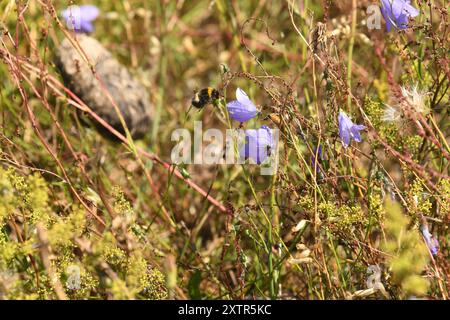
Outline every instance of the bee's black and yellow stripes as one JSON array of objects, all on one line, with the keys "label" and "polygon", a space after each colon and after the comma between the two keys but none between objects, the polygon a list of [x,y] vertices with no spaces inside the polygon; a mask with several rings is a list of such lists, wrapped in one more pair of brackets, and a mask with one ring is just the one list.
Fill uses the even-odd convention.
[{"label": "bee's black and yellow stripes", "polygon": [[207,88],[202,89],[196,93],[194,97],[191,102],[194,107],[198,108],[202,108],[213,101],[219,99],[219,93],[216,89],[211,87],[207,87]]}]

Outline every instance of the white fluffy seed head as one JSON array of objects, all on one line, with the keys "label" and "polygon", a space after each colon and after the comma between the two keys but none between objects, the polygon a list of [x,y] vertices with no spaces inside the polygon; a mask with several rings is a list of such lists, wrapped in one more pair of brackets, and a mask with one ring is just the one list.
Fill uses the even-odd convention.
[{"label": "white fluffy seed head", "polygon": [[389,105],[385,104],[385,107],[383,115],[381,118],[382,121],[387,122],[398,122],[401,118],[401,111],[396,108]]},{"label": "white fluffy seed head", "polygon": [[416,86],[408,88],[402,86],[401,89],[402,94],[409,106],[413,108],[415,111],[424,115],[428,114],[429,113],[429,109],[426,105],[426,98],[427,94],[425,91],[419,90],[417,84]]}]

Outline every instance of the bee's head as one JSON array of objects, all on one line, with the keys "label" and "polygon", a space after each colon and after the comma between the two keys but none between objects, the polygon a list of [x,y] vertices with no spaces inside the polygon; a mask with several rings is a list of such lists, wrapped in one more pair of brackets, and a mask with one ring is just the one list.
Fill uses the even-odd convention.
[{"label": "bee's head", "polygon": [[220,94],[218,90],[213,88],[208,88],[211,90],[209,96],[210,94],[210,96],[212,100],[216,100],[220,98]]}]

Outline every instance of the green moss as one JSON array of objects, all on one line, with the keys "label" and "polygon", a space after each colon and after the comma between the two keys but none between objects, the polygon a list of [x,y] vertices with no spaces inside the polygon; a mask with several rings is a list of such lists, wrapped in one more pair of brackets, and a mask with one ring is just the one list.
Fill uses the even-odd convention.
[{"label": "green moss", "polygon": [[412,135],[404,138],[404,145],[402,149],[404,150],[408,150],[408,152],[412,154],[414,159],[416,159],[419,154],[420,150],[423,140],[423,138],[418,135]]},{"label": "green moss", "polygon": [[298,198],[297,203],[294,209],[297,210],[310,210],[314,208],[314,198],[309,195],[305,195]]},{"label": "green moss", "polygon": [[168,292],[165,283],[165,278],[163,274],[159,270],[155,268],[151,268],[147,274],[147,285],[145,288],[145,295],[150,299],[156,299],[158,300],[167,298]]},{"label": "green moss", "polygon": [[450,179],[443,179],[438,183],[438,188],[442,195],[439,200],[440,207],[439,214],[441,217],[445,217],[450,215]]},{"label": "green moss", "polygon": [[358,225],[364,225],[367,223],[367,219],[362,210],[359,206],[350,206],[343,204],[338,204],[331,201],[323,202],[318,204],[318,210],[322,217],[325,217],[329,223],[331,223],[336,226],[339,230],[343,231],[347,231],[352,229]]},{"label": "green moss", "polygon": [[101,258],[110,264],[115,266],[122,267],[126,264],[126,255],[124,251],[116,245],[116,241],[112,233],[108,232],[105,232],[102,239],[100,241],[96,242],[93,249],[95,253],[101,256]]},{"label": "green moss", "polygon": [[117,213],[128,217],[133,215],[133,209],[130,203],[126,198],[124,194],[122,189],[118,186],[114,186],[113,189],[114,205],[114,209]]},{"label": "green moss", "polygon": [[67,217],[61,218],[50,227],[48,231],[49,241],[52,246],[67,246],[71,244],[73,238],[82,234],[85,228],[86,220],[85,211],[78,207],[76,207],[71,214],[70,213]]},{"label": "green moss", "polygon": [[125,281],[119,278],[112,280],[111,290],[111,293],[114,299],[117,300],[133,299],[134,297],[132,293],[130,293]]},{"label": "green moss", "polygon": [[373,187],[372,185],[372,190],[368,198],[368,203],[369,211],[370,215],[376,217],[378,222],[383,222],[385,217],[385,213],[383,203],[383,195],[381,187],[374,185]]},{"label": "green moss", "polygon": [[407,203],[407,208],[408,212],[413,219],[413,221],[417,222],[422,214],[426,216],[431,214],[432,203],[429,196],[424,192],[423,181],[417,178],[413,182],[409,190],[408,190],[406,199]]},{"label": "green moss", "polygon": [[148,299],[163,299],[167,297],[167,290],[165,286],[165,277],[157,268],[151,268],[143,257],[137,254],[133,254],[128,260],[126,279],[128,287],[133,288],[136,294],[139,294]]},{"label": "green moss", "polygon": [[375,79],[373,83],[376,90],[377,90],[377,94],[380,99],[380,100],[385,101],[387,100],[387,97],[389,93],[389,88],[386,82]]},{"label": "green moss", "polygon": [[[382,139],[388,142],[388,143],[397,147],[401,146],[401,141],[396,123],[392,122],[387,122],[382,120],[385,110],[385,106],[381,102],[373,100],[366,96],[364,103],[364,109],[372,124],[379,134]],[[374,147],[380,147],[381,145],[376,142]]]},{"label": "green moss", "polygon": [[13,261],[16,256],[18,255],[19,247],[17,243],[8,241],[8,239],[5,234],[1,233],[0,234],[0,271],[5,271],[9,268]]},{"label": "green moss", "polygon": [[[40,258],[40,244],[36,234],[36,223],[40,222],[47,235],[52,253],[51,262],[58,278],[65,289],[67,296],[73,299],[91,298],[92,293],[107,295],[111,294],[117,298],[129,298],[138,297],[150,299],[161,299],[167,296],[163,274],[155,268],[150,267],[140,249],[136,248],[127,252],[120,247],[114,235],[107,230],[98,237],[92,237],[86,232],[88,223],[85,209],[77,205],[66,206],[63,216],[50,206],[51,198],[47,182],[37,173],[30,175],[23,175],[11,168],[6,170],[0,167],[0,191],[2,198],[0,205],[0,272],[11,274],[9,278],[15,279],[8,289],[7,298],[18,299],[55,299],[55,292]],[[132,216],[133,210],[120,188],[116,187],[113,191],[115,200],[114,207],[117,213],[128,218]],[[22,222],[23,230],[20,240],[16,235],[10,236],[11,230],[6,227],[10,218]],[[109,279],[99,272],[98,264],[104,266],[104,262],[113,267],[120,278]],[[76,270],[78,287],[73,288],[69,285],[71,273]],[[77,256],[80,243],[89,248],[81,257]],[[131,232],[128,237],[133,244],[138,243]],[[5,284],[0,280],[0,295]],[[29,257],[33,257],[35,262],[33,266]],[[36,266],[39,276],[36,276]]]},{"label": "green moss", "polygon": [[51,211],[50,207],[48,206],[49,196],[49,191],[46,183],[44,179],[37,173],[29,176],[27,180],[29,188],[33,192],[29,192],[27,197],[28,201],[27,203],[31,211],[31,216],[32,222],[41,221],[45,222],[49,220],[49,216]]}]

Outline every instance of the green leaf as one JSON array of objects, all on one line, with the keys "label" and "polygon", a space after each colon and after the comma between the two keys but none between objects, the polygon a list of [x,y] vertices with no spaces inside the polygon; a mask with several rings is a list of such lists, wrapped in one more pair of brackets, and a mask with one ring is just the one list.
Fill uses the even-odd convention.
[{"label": "green leaf", "polygon": [[197,269],[192,275],[189,281],[188,286],[188,292],[191,299],[202,299],[203,296],[200,290],[200,284],[202,279],[201,276],[201,272]]}]

